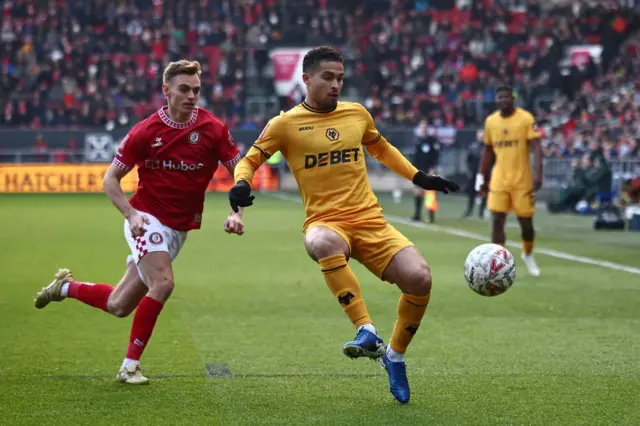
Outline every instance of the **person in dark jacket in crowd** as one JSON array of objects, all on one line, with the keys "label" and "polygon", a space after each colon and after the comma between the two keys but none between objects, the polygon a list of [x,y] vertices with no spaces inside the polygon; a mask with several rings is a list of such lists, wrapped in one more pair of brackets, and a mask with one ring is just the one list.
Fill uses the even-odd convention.
[{"label": "person in dark jacket in crowd", "polygon": [[467,199],[468,200],[467,209],[464,215],[465,218],[472,216],[476,197],[481,196],[481,202],[478,213],[479,218],[483,218],[484,213],[486,206],[486,194],[480,194],[475,191],[475,179],[480,167],[480,160],[482,153],[484,144],[483,143],[484,132],[480,129],[476,135],[476,139],[470,146],[468,151],[466,160],[468,172]]},{"label": "person in dark jacket in crowd", "polygon": [[[428,127],[428,121],[423,118],[415,129],[415,148],[413,162],[414,165],[421,170],[425,170],[434,175],[438,165],[440,150],[440,144],[437,138],[429,134]],[[414,190],[414,212],[412,220],[421,222],[425,196],[425,190],[416,186]],[[435,212],[429,209],[429,222],[432,223],[435,219]]]},{"label": "person in dark jacket in crowd", "polygon": [[558,195],[557,199],[548,203],[548,210],[552,213],[556,213],[570,211],[574,211],[575,206],[579,201],[584,200],[591,204],[596,198],[597,194],[605,194],[610,193],[612,184],[612,173],[605,159],[599,151],[594,150],[583,155],[582,165],[578,159],[573,159],[571,164],[572,168],[572,173],[564,187]]}]

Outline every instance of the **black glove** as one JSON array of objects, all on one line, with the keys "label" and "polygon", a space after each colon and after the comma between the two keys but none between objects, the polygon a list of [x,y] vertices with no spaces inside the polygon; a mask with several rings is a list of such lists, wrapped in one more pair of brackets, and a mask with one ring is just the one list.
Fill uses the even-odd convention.
[{"label": "black glove", "polygon": [[426,190],[434,190],[442,192],[446,194],[450,192],[457,192],[460,188],[455,182],[447,180],[436,175],[428,175],[423,171],[419,171],[413,178],[412,182],[416,185]]},{"label": "black glove", "polygon": [[241,180],[228,192],[230,204],[234,212],[238,212],[240,207],[247,207],[252,205],[255,197],[251,195],[251,188],[249,184],[245,180]]}]

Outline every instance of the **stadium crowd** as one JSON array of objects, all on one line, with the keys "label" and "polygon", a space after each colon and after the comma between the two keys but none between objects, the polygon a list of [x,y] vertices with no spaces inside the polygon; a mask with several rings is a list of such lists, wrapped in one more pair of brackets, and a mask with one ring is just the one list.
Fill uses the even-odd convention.
[{"label": "stadium crowd", "polygon": [[[512,82],[522,105],[535,112],[545,136],[545,155],[557,157],[580,155],[591,142],[600,144],[608,158],[639,157],[640,97],[636,95],[640,65],[637,18],[609,1],[577,2],[567,7],[545,8],[542,0],[528,0],[526,10],[512,11],[494,0],[463,1],[464,8],[452,7],[455,1],[371,0],[364,2],[352,0],[125,0],[114,2],[103,0],[14,0],[5,3],[1,30],[0,126],[34,128],[84,126],[128,127],[165,103],[160,91],[161,71],[168,61],[188,56],[203,64],[203,106],[218,114],[232,127],[260,128],[268,117],[254,117],[244,106],[250,79],[259,87],[274,87],[268,52],[273,46],[331,44],[341,48],[348,59],[346,88],[351,88],[379,122],[390,125],[414,125],[426,117],[435,126],[478,127],[494,106],[493,88],[500,82]],[[603,49],[599,61],[588,55],[566,62],[566,47],[578,44],[600,44]],[[281,107],[286,108],[298,99],[285,99]]]}]

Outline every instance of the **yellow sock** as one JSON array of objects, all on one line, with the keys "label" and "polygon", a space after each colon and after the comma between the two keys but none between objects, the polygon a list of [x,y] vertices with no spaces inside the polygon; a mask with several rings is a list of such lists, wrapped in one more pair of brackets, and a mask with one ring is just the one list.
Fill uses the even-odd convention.
[{"label": "yellow sock", "polygon": [[329,288],[337,298],[343,309],[356,328],[372,322],[361,294],[360,287],[356,277],[347,263],[345,255],[333,255],[319,260],[320,266],[327,284]]},{"label": "yellow sock", "polygon": [[523,239],[522,243],[522,247],[523,253],[525,256],[529,256],[532,254],[534,246],[534,241],[524,241]]},{"label": "yellow sock", "polygon": [[431,293],[425,296],[419,296],[403,293],[400,298],[398,305],[398,315],[397,319],[390,342],[390,347],[395,351],[401,354],[405,353],[407,348],[420,325],[422,319],[426,311],[430,299]]}]

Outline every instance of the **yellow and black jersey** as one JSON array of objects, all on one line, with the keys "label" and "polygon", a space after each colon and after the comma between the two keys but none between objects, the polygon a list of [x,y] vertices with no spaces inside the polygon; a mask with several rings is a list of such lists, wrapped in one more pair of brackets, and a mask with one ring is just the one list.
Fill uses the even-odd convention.
[{"label": "yellow and black jersey", "polygon": [[[329,111],[320,111],[303,103],[271,119],[236,170],[235,175],[236,182],[243,179],[250,182],[254,171],[275,152],[281,151],[299,186],[306,213],[305,229],[311,222],[323,221],[358,222],[382,218],[382,210],[370,185],[366,169],[364,148],[377,159],[392,151],[398,154],[392,156],[404,159],[386,140],[378,131],[369,112],[360,103],[338,102],[336,109]],[[417,171],[408,161],[395,161],[399,164],[394,169],[410,180]]]}]

